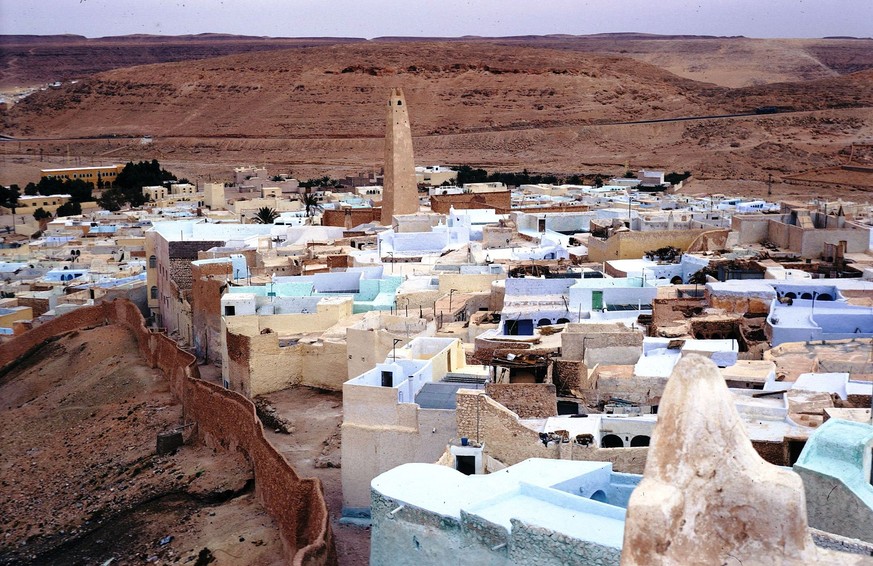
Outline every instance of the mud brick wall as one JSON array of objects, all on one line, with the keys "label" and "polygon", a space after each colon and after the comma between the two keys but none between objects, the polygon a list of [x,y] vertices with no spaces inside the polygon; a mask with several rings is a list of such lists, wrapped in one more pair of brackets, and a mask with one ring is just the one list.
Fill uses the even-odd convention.
[{"label": "mud brick wall", "polygon": [[447,195],[432,195],[430,199],[431,209],[434,213],[448,214],[451,208],[460,209],[511,209],[511,191],[500,191],[498,192],[482,193],[467,193]]},{"label": "mud brick wall", "polygon": [[487,395],[510,410],[514,412],[521,418],[545,418],[557,415],[556,387],[551,384],[504,384],[488,383],[485,390]]},{"label": "mud brick wall", "polygon": [[170,277],[180,290],[186,290],[192,288],[191,262],[199,259],[198,253],[214,247],[224,246],[225,241],[172,241],[168,243],[168,252],[170,263]]},{"label": "mud brick wall", "polygon": [[322,214],[322,225],[340,227],[351,228],[368,223],[379,222],[381,218],[381,208],[367,208],[365,209],[339,210],[325,210]]},{"label": "mud brick wall", "polygon": [[162,370],[173,392],[181,401],[185,420],[196,424],[194,434],[208,446],[242,451],[250,461],[254,470],[257,496],[267,511],[279,525],[289,565],[336,565],[336,554],[321,482],[315,478],[300,478],[294,469],[266,438],[252,402],[241,395],[200,379],[195,357],[178,348],[175,342],[164,335],[150,332],[144,325],[144,320],[136,306],[128,301],[119,300],[92,307],[84,307],[39,326],[7,343],[0,353],[0,368],[4,368],[46,341],[67,332],[107,324],[120,324],[131,330],[136,338],[142,355],[155,367]]}]

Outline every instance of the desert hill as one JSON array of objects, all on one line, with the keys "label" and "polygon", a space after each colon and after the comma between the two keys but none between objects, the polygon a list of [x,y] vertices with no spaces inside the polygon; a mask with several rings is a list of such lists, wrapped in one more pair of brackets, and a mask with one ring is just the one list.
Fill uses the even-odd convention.
[{"label": "desert hill", "polygon": [[[0,541],[0,564],[144,564],[150,555],[168,563],[178,559],[191,564],[203,547],[238,555],[245,551],[253,563],[274,563],[283,556],[278,528],[254,497],[251,466],[240,453],[216,452],[192,441],[172,455],[155,455],[156,435],[183,424],[182,409],[162,375],[140,356],[134,335],[122,326],[106,326],[74,332],[50,339],[0,372],[0,483],[3,495],[0,502],[4,536]],[[171,533],[170,545],[157,543]],[[243,539],[263,541],[258,547]]]},{"label": "desert hill", "polygon": [[397,43],[371,43],[238,55],[204,60],[117,69],[29,97],[11,110],[11,132],[83,137],[116,134],[151,134],[156,136],[331,137],[381,137],[384,118],[382,93],[394,86],[403,86],[413,113],[416,135],[457,133],[668,117],[709,112],[700,101],[702,85],[630,59],[542,49],[522,49],[458,43],[410,43],[397,50]]},{"label": "desert hill", "polygon": [[[386,37],[370,40],[379,43],[464,42],[520,48],[544,48],[625,56],[656,65],[679,76],[730,87],[748,86],[765,83],[819,79],[873,68],[873,40],[848,38],[803,39],[753,39],[741,37],[671,36],[636,33],[618,33],[581,36],[557,35],[492,38],[484,37],[436,38]],[[144,64],[201,59],[238,53],[368,41],[360,38],[282,38],[204,34],[185,36],[132,35],[91,39],[73,35],[43,36],[0,36],[0,88],[37,85],[80,78],[106,70]]]},{"label": "desert hill", "polygon": [[[116,160],[157,157],[192,177],[220,172],[244,162],[273,163],[302,177],[373,169],[381,164],[385,100],[391,86],[402,86],[407,94],[418,163],[464,163],[491,168],[561,172],[602,171],[609,174],[624,173],[624,166],[692,170],[698,179],[766,179],[768,174],[789,174],[841,164],[840,152],[853,142],[873,139],[873,69],[842,75],[830,66],[821,78],[732,88],[692,80],[629,56],[587,53],[577,49],[532,47],[530,38],[507,38],[501,46],[490,40],[417,42],[389,40],[304,47],[116,69],[31,95],[4,113],[2,133],[35,140],[18,147],[24,154],[69,155],[69,140],[75,140],[77,155]],[[729,40],[692,38],[632,40],[667,46],[675,42],[720,45]],[[711,116],[751,112],[763,106],[778,106],[782,113],[719,119]],[[774,60],[763,57],[748,64],[762,69]],[[145,150],[138,142],[141,135],[153,136],[153,143]],[[861,46],[867,40],[827,40]],[[562,42],[565,38],[536,38],[535,42]]]},{"label": "desert hill", "polygon": [[133,35],[91,39],[75,35],[33,36],[13,35],[0,36],[0,88],[36,86],[53,82],[80,79],[99,72],[138,65],[204,59],[232,54],[359,41],[364,40],[349,38],[272,38],[215,34],[201,34],[186,36],[167,36]]},{"label": "desert hill", "polygon": [[5,134],[45,137],[88,137],[114,135],[149,135],[165,137],[237,137],[362,138],[382,136],[384,92],[395,86],[403,86],[412,109],[415,134],[421,136],[573,126],[749,112],[760,106],[774,105],[791,110],[819,110],[873,105],[872,71],[800,83],[781,83],[733,89],[695,82],[634,59],[551,49],[518,48],[471,43],[421,43],[369,43],[251,53],[202,60],[132,67],[101,73],[78,82],[34,94],[13,107],[7,116]]}]

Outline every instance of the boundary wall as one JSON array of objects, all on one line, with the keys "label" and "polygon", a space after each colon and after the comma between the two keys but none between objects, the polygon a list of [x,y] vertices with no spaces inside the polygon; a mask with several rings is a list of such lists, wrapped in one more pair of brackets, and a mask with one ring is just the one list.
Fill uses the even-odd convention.
[{"label": "boundary wall", "polygon": [[45,341],[74,330],[82,330],[109,324],[120,324],[129,329],[137,339],[141,354],[152,366],[162,371],[174,395],[181,401],[184,421],[195,423],[193,434],[209,447],[243,451],[253,466],[257,498],[279,526],[283,544],[288,556],[288,565],[336,565],[336,556],[327,507],[320,481],[316,478],[301,478],[288,462],[266,438],[252,402],[241,395],[201,379],[195,356],[180,349],[167,335],[152,332],[145,327],[142,315],[134,304],[126,300],[117,300],[110,303],[81,308],[36,327],[6,343],[0,349],[0,368],[4,368],[42,345]]}]

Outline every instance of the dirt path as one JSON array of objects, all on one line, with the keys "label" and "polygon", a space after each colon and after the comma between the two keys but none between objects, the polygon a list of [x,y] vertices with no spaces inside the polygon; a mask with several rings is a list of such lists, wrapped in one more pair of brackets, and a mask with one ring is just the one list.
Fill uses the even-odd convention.
[{"label": "dirt path", "polygon": [[267,431],[267,437],[291,463],[301,476],[308,477],[317,477],[321,480],[329,510],[340,566],[362,566],[369,563],[370,529],[339,524],[342,507],[342,490],[340,469],[336,466],[340,465],[340,426],[342,422],[342,395],[338,392],[328,392],[306,387],[294,387],[264,396],[277,411],[280,416],[290,422],[294,429],[291,435]]}]

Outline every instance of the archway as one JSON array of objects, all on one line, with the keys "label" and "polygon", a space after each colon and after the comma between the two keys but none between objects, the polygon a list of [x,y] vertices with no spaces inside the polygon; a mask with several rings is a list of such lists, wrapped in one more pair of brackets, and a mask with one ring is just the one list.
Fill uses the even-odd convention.
[{"label": "archway", "polygon": [[683,281],[681,277],[679,276],[674,276],[671,280],[671,284],[678,285],[683,283]]},{"label": "archway", "polygon": [[551,321],[550,320],[546,318],[543,318],[538,321],[537,326],[551,325]]},{"label": "archway", "polygon": [[630,443],[631,447],[644,447],[650,445],[650,437],[646,435],[639,435],[632,438]]},{"label": "archway", "polygon": [[804,300],[812,300],[813,296],[812,293],[808,292],[805,292],[801,294],[800,298]]},{"label": "archway", "polygon": [[600,502],[604,503],[608,503],[607,497],[604,491],[602,490],[597,490],[591,495],[591,499]]},{"label": "archway", "polygon": [[834,301],[833,296],[827,293],[824,293],[817,295],[817,300],[822,301]]},{"label": "archway", "polygon": [[623,448],[624,444],[623,440],[619,436],[612,434],[606,434],[601,440],[601,448]]}]

